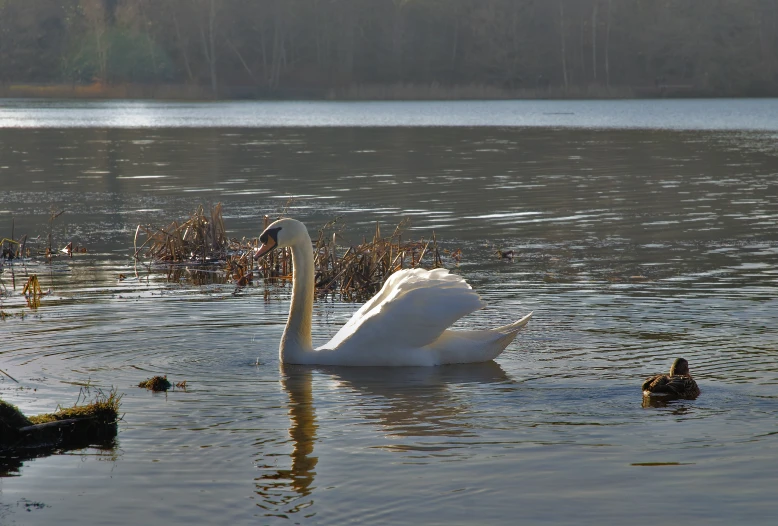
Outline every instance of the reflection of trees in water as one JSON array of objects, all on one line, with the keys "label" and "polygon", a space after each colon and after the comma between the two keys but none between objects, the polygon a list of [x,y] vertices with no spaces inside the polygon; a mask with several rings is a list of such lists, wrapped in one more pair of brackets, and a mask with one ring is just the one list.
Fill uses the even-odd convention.
[{"label": "reflection of trees in water", "polygon": [[[469,412],[468,404],[457,398],[454,389],[460,384],[485,384],[510,382],[509,378],[498,364],[492,361],[480,364],[452,365],[438,367],[376,368],[281,366],[282,386],[289,396],[290,436],[292,441],[291,468],[281,469],[269,463],[259,463],[258,468],[266,472],[255,480],[257,492],[261,499],[259,506],[266,510],[268,516],[286,517],[302,512],[313,505],[312,493],[318,457],[313,456],[318,427],[313,404],[312,380],[314,371],[328,375],[343,387],[357,394],[355,408],[364,419],[379,424],[384,436],[411,437],[462,437],[472,433]],[[394,445],[388,449],[400,451],[438,451],[447,449],[451,446],[436,444],[414,444]],[[266,453],[265,461],[271,457],[271,453]],[[268,444],[256,444],[264,449]]]}]

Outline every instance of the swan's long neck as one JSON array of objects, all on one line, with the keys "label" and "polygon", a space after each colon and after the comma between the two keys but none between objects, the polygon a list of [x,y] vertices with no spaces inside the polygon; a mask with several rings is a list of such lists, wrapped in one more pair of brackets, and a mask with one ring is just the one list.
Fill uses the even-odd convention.
[{"label": "swan's long neck", "polygon": [[303,354],[312,351],[312,315],[315,284],[314,261],[311,241],[309,236],[305,235],[305,239],[291,247],[293,270],[293,289],[289,314],[287,324],[281,340],[279,352],[282,363],[300,363],[298,357]]}]

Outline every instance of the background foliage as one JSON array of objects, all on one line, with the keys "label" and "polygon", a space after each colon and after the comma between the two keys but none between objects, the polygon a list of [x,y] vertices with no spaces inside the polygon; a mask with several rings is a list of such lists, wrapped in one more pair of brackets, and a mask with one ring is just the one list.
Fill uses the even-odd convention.
[{"label": "background foliage", "polygon": [[333,92],[356,94],[366,86],[425,86],[442,92],[466,85],[509,91],[528,90],[566,95],[600,95],[622,90],[639,95],[671,90],[696,95],[734,96],[778,95],[778,0],[163,0],[0,0],[0,83],[170,83],[201,87],[216,96],[315,96]]}]

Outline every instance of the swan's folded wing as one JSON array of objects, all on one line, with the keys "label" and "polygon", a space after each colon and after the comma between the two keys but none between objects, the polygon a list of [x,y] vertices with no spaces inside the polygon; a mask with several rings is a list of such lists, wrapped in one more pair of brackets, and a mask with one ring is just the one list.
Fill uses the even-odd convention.
[{"label": "swan's folded wing", "polygon": [[379,293],[355,313],[349,321],[322,349],[333,349],[346,345],[350,347],[370,349],[374,347],[411,348],[422,347],[434,341],[456,320],[485,305],[462,277],[441,269],[430,271],[419,269],[410,269],[395,273],[387,281]]}]

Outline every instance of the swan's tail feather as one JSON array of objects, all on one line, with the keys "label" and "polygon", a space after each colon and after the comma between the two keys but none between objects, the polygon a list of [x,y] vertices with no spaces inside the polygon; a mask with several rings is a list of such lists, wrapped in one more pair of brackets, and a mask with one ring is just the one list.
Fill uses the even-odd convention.
[{"label": "swan's tail feather", "polygon": [[517,321],[507,325],[493,329],[497,332],[502,333],[507,335],[511,334],[513,335],[529,322],[532,316],[534,311],[533,311]]},{"label": "swan's tail feather", "polygon": [[520,329],[526,325],[532,316],[533,312],[531,312],[519,320],[513,323],[494,329],[495,332],[504,334],[498,338],[495,343],[497,347],[501,350],[505,349],[516,337]]},{"label": "swan's tail feather", "polygon": [[499,328],[475,330],[447,330],[432,344],[426,347],[439,353],[435,365],[453,363],[467,363],[482,362],[494,359],[501,354],[506,347],[515,339],[520,329],[531,319],[531,313],[517,321]]}]

